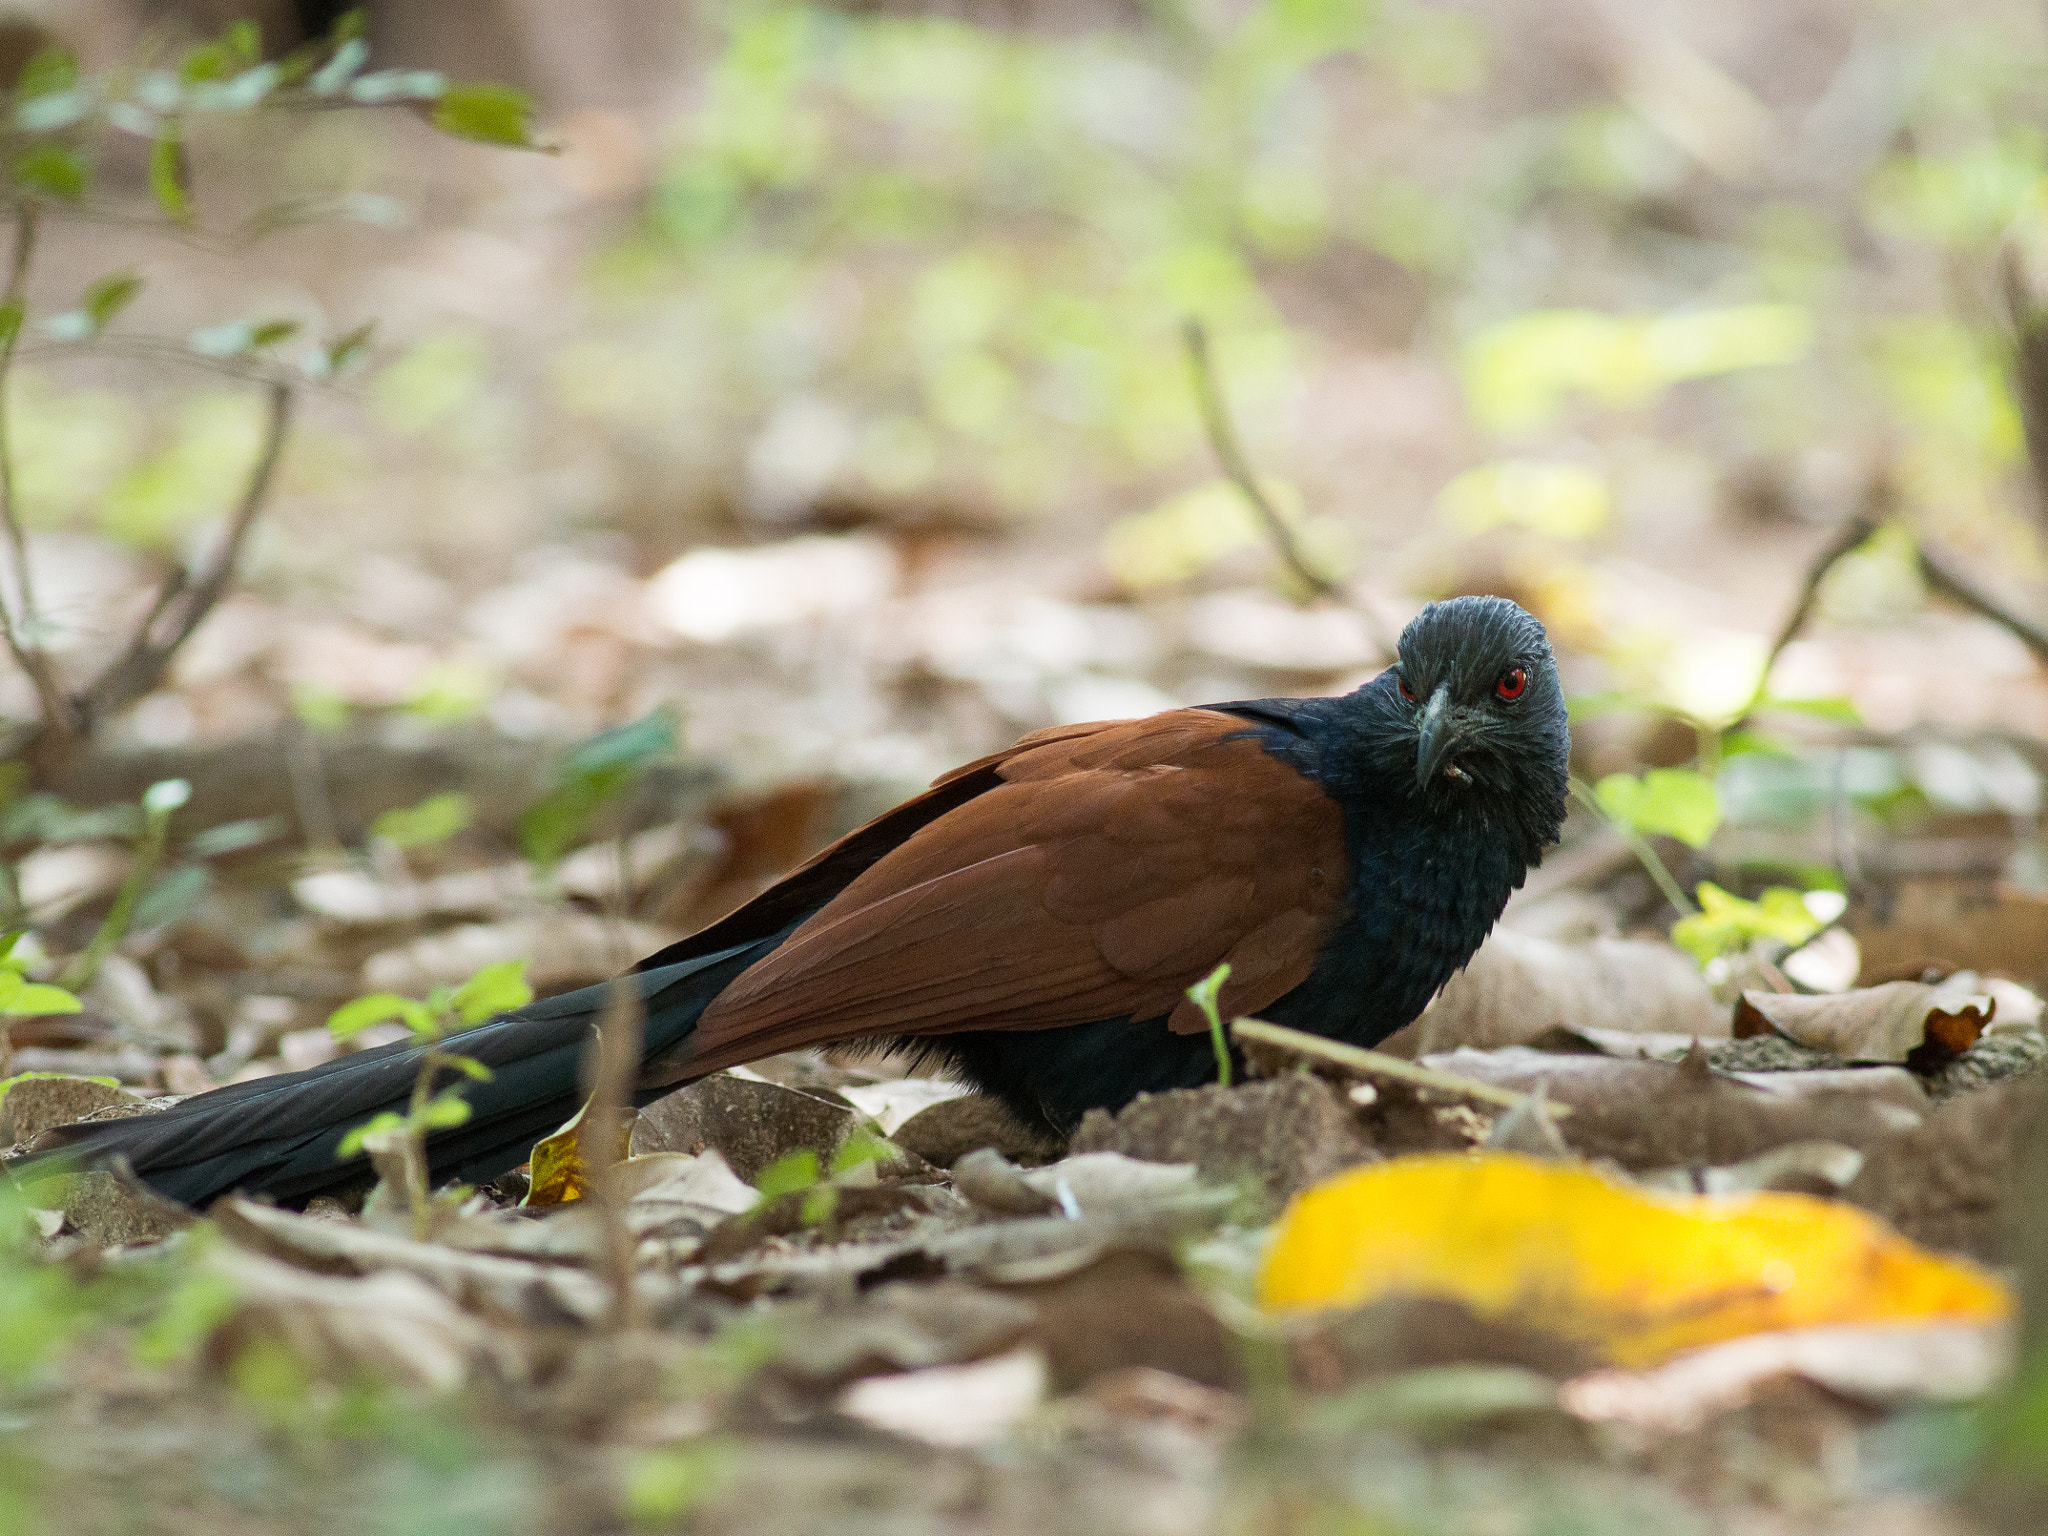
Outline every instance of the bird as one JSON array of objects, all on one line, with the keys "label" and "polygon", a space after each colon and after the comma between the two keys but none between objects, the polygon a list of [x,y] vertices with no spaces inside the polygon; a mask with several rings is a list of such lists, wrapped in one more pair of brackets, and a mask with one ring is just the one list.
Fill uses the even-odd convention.
[{"label": "bird", "polygon": [[[1564,822],[1569,787],[1567,707],[1543,625],[1508,598],[1464,595],[1426,605],[1400,633],[1394,664],[1346,695],[1248,700],[1041,730],[939,777],[929,789],[844,836],[723,918],[642,961],[624,976],[645,1013],[633,1102],[643,1105],[707,1075],[784,1051],[854,1042],[911,1047],[1044,1131],[1065,1136],[1089,1109],[1118,1110],[1142,1093],[1201,1086],[1218,1078],[1217,1050],[1189,989],[1227,962],[1218,1009],[1371,1046],[1412,1020],[1477,949]],[[338,1155],[347,1131],[407,1101],[422,1063],[421,1048],[405,1042],[191,1096],[163,1111],[45,1131],[27,1158],[125,1163],[157,1193],[196,1207],[237,1190],[294,1206],[371,1182],[363,1155]],[[579,1065],[616,982],[533,1002],[442,1042],[490,1068],[488,1081],[459,1081],[469,1119],[428,1135],[433,1180],[482,1183],[515,1168],[580,1106]]]}]

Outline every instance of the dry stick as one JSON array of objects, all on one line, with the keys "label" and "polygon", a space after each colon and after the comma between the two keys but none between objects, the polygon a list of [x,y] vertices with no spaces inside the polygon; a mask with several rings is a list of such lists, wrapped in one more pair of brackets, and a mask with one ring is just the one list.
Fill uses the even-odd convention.
[{"label": "dry stick", "polygon": [[[621,977],[613,983],[593,1050],[587,1053],[589,1097],[578,1138],[579,1148],[590,1146],[608,1160],[619,1150],[629,1120],[631,1086],[640,1061],[644,1021],[643,1005],[630,977]],[[604,1216],[606,1270],[613,1294],[606,1326],[617,1332],[632,1327],[636,1317],[633,1277],[636,1242],[626,1220],[624,1190],[610,1163],[596,1169],[585,1164]]]},{"label": "dry stick", "polygon": [[1526,1107],[1557,1120],[1572,1114],[1571,1107],[1456,1074],[1422,1067],[1408,1060],[1249,1017],[1232,1023],[1232,1034],[1242,1043],[1267,1046],[1330,1063],[1359,1075],[1390,1077],[1418,1086],[1478,1100],[1510,1109]]},{"label": "dry stick", "polygon": [[46,727],[69,735],[77,729],[72,703],[66,698],[49,657],[35,636],[38,615],[25,531],[17,499],[11,442],[8,433],[7,384],[25,320],[25,286],[40,222],[39,206],[31,199],[17,205],[15,234],[4,289],[0,289],[0,313],[8,317],[0,338],[0,521],[4,524],[15,576],[16,602],[0,601],[0,627],[10,654],[34,686]]},{"label": "dry stick", "polygon": [[[1253,507],[1283,564],[1316,596],[1352,605],[1343,587],[1315,570],[1304,557],[1290,527],[1266,493],[1242,449],[1217,380],[1205,326],[1198,320],[1190,317],[1183,322],[1183,330],[1198,407],[1208,441],[1223,472]],[[1374,630],[1372,638],[1387,654],[1392,654],[1369,614],[1357,609]]]},{"label": "dry stick", "polygon": [[1931,590],[2003,626],[2023,643],[2041,664],[2048,667],[2048,632],[2038,623],[2016,613],[1978,587],[1951,562],[1949,556],[1922,543],[1919,547],[1919,565],[1924,580]]},{"label": "dry stick", "polygon": [[1888,481],[1876,480],[1866,494],[1866,506],[1850,517],[1810,562],[1798,594],[1769,649],[1751,699],[1730,729],[1741,729],[1757,711],[1767,695],[1770,676],[1783,651],[1810,620],[1823,581],[1837,563],[1868,541],[1879,529],[1891,498]]},{"label": "dry stick", "polygon": [[2001,271],[2003,294],[2011,326],[2013,393],[2018,405],[2035,493],[2034,506],[2036,521],[2048,528],[2048,320],[2031,292],[2019,252],[2009,243],[2002,254]]},{"label": "dry stick", "polygon": [[246,541],[270,494],[289,429],[294,396],[291,385],[278,379],[270,384],[265,429],[259,452],[220,546],[205,573],[195,576],[176,566],[166,577],[145,618],[122,653],[87,689],[81,700],[86,722],[101,719],[154,690],[175,655],[233,583]]}]

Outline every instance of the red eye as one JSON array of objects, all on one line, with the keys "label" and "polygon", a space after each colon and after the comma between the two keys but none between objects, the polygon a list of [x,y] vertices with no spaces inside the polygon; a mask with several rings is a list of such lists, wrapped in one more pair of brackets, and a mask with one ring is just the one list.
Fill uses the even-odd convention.
[{"label": "red eye", "polygon": [[1525,670],[1517,667],[1505,674],[1496,685],[1496,693],[1502,700],[1513,701],[1521,697],[1526,690],[1527,678]]},{"label": "red eye", "polygon": [[1397,677],[1397,684],[1402,697],[1411,702],[1415,701],[1416,697],[1405,677]]}]

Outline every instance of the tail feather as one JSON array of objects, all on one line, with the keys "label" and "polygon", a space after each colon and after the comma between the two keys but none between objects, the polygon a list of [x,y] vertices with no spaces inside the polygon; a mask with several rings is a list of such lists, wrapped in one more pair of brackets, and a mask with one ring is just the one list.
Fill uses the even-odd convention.
[{"label": "tail feather", "polygon": [[[402,1042],[297,1072],[256,1079],[198,1095],[160,1112],[48,1131],[12,1171],[58,1156],[92,1165],[118,1156],[159,1193],[198,1206],[233,1190],[263,1191],[288,1204],[363,1186],[371,1176],[365,1157],[340,1158],[337,1149],[348,1131],[381,1112],[405,1108],[424,1057],[422,1048]],[[479,1060],[493,1070],[491,1080],[456,1084],[472,1108],[464,1124],[429,1134],[427,1147],[433,1178],[480,1181],[520,1164],[535,1141],[575,1112],[584,1044],[610,999],[610,982],[542,1001],[448,1038],[443,1048]],[[780,935],[629,975],[646,1007],[646,1054],[675,1053],[713,997],[780,939]]]}]

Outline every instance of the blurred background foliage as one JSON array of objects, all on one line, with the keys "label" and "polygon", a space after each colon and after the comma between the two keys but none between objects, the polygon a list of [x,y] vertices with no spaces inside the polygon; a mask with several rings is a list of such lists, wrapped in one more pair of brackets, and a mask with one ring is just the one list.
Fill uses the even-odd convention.
[{"label": "blurred background foliage", "polygon": [[[483,714],[515,735],[588,733],[687,694],[690,739],[715,753],[793,729],[721,718],[720,688],[838,693],[843,719],[792,761],[846,768],[845,743],[897,727],[908,745],[873,760],[908,776],[1048,718],[1345,682],[1417,600],[1458,590],[1507,590],[1538,611],[1564,646],[1591,743],[1621,714],[1712,734],[1648,755],[1713,770],[1762,738],[1715,734],[1764,696],[1757,670],[1822,533],[1881,501],[1889,530],[1838,564],[1818,594],[1823,626],[1873,633],[1923,610],[1915,543],[1933,538],[2021,585],[2043,575],[2040,509],[2014,371],[2044,243],[2041,19],[2027,6],[1548,7],[1371,0],[1039,0],[1010,7],[588,4],[574,17],[512,0],[469,7],[369,5],[337,88],[392,112],[178,110],[181,198],[167,239],[138,229],[129,204],[162,191],[163,143],[114,111],[84,199],[55,197],[7,418],[61,644],[89,656],[143,572],[212,535],[261,442],[264,403],[244,378],[171,375],[116,334],[79,339],[89,282],[140,279],[124,317],[215,358],[298,351],[375,319],[367,369],[310,402],[251,557],[251,588],[301,625],[180,664],[181,693],[116,729],[149,744],[231,737],[289,709],[321,729],[393,706],[441,724]],[[248,51],[192,90],[230,96],[336,19],[323,7],[75,0],[12,23],[151,113],[152,63],[180,38]],[[1297,597],[1249,506],[1208,453],[1180,329],[1192,317],[1211,333],[1220,389],[1309,566],[1349,582],[1369,622],[1305,627],[1248,601],[1263,587]],[[1836,720],[1974,729],[2016,718],[1992,686],[1934,703],[1849,650],[1790,657],[1775,693],[1849,701]],[[565,660],[554,612],[594,569],[650,578],[667,662]],[[490,154],[427,132],[437,82],[480,80],[469,137],[517,139],[530,93],[548,154]],[[31,71],[17,92],[14,179],[34,184],[49,114]],[[768,564],[671,563],[704,546],[779,546]],[[953,589],[980,594],[943,622],[886,601]],[[917,631],[894,648],[866,636],[849,680],[847,626],[872,621]],[[932,675],[982,689],[974,707],[932,707]],[[181,686],[240,665],[253,689]],[[354,651],[305,630],[316,615],[348,630]],[[2029,682],[2019,714],[2048,722]]]}]

